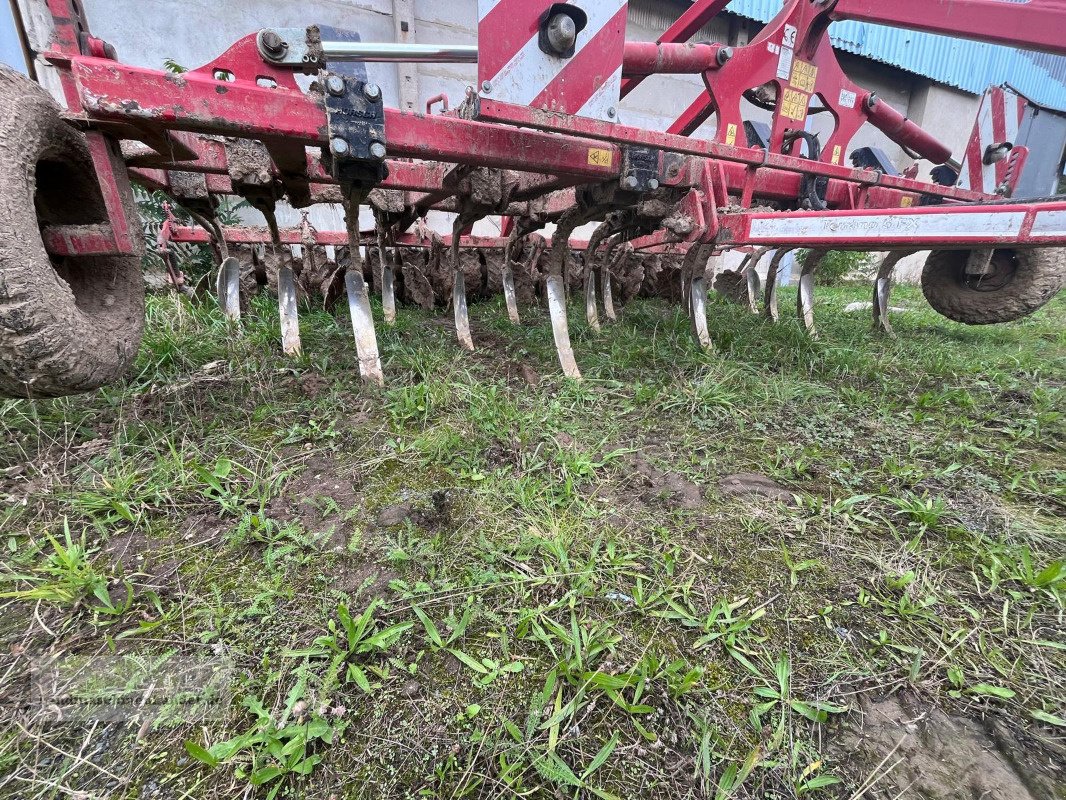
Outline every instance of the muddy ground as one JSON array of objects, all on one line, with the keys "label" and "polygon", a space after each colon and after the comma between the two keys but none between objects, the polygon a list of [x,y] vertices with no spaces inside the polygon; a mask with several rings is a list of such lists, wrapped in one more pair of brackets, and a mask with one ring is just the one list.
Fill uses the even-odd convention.
[{"label": "muddy ground", "polygon": [[213,311],[152,297],[146,341],[136,371],[120,386],[68,401],[11,401],[0,406],[0,527],[5,554],[0,579],[0,798],[690,797],[969,800],[1062,800],[1064,793],[1064,412],[1066,307],[1061,300],[1024,322],[975,330],[946,322],[903,287],[895,341],[871,337],[864,317],[840,313],[866,286],[818,291],[819,341],[806,340],[791,319],[772,326],[723,299],[711,301],[712,355],[690,344],[685,317],[666,302],[635,300],[598,337],[571,314],[583,383],[559,377],[545,312],[528,306],[522,327],[510,327],[499,301],[472,304],[475,354],[460,354],[448,319],[403,307],[397,328],[379,332],[388,383],[382,392],[359,382],[346,316],[302,309],[305,357],[289,362],[277,352],[277,306],[259,296],[238,334]]}]

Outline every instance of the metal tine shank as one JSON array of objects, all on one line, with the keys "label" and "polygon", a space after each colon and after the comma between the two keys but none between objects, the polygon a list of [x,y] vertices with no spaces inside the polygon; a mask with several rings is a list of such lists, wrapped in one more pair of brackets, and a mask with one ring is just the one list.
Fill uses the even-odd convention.
[{"label": "metal tine shank", "polygon": [[759,263],[763,257],[771,248],[761,247],[755,249],[744,258],[739,269],[741,275],[745,278],[747,301],[749,309],[752,314],[758,314],[757,299],[760,292],[759,280],[757,269]]},{"label": "metal tine shank", "polygon": [[713,344],[708,330],[706,306],[707,292],[705,278],[707,263],[713,253],[713,244],[693,244],[685,255],[682,272],[689,289],[686,304],[694,338],[706,352],[713,350]]},{"label": "metal tine shank", "polygon": [[777,277],[781,263],[788,253],[792,252],[795,248],[784,247],[777,250],[772,257],[768,267],[764,291],[764,304],[763,313],[766,318],[776,323],[779,319],[778,296],[777,290],[778,286]]},{"label": "metal tine shank", "polygon": [[473,221],[461,215],[454,220],[453,227],[451,253],[453,268],[452,302],[457,339],[462,347],[467,350],[473,352],[475,348],[472,340],[465,286],[465,280],[460,259],[460,240],[462,231]]},{"label": "metal tine shank", "polygon": [[516,325],[520,324],[520,319],[515,288],[513,269],[511,265],[511,254],[516,243],[523,234],[523,220],[519,219],[513,224],[505,244],[503,254],[503,262],[501,270],[501,279],[509,320]]},{"label": "metal tine shank", "polygon": [[360,252],[359,203],[353,199],[344,201],[346,225],[350,244],[350,265],[345,275],[345,283],[361,378],[379,386],[384,386],[384,376],[379,352],[367,285],[363,275],[362,260]]},{"label": "metal tine shank", "polygon": [[191,217],[208,232],[216,255],[220,260],[215,285],[215,293],[220,309],[227,318],[235,321],[240,319],[240,266],[238,261],[229,256],[228,246],[217,218],[209,217],[194,211],[188,211]]},{"label": "metal tine shank", "polygon": [[797,314],[801,325],[807,334],[813,338],[817,336],[814,317],[814,302],[813,291],[816,271],[830,251],[823,249],[813,249],[808,251],[802,265],[797,298]]},{"label": "metal tine shank", "polygon": [[569,247],[569,238],[574,229],[582,222],[582,210],[575,208],[564,213],[557,223],[557,227],[552,237],[552,246],[546,280],[546,291],[555,344],[561,367],[565,376],[575,380],[580,380],[582,376],[576,362],[569,335],[566,304],[566,296],[563,275],[564,266]]},{"label": "metal tine shank", "polygon": [[282,345],[283,352],[290,356],[299,356],[302,351],[297,308],[297,296],[294,272],[292,268],[292,250],[287,246],[281,244],[279,231],[275,213],[270,209],[261,209],[266,219],[272,241],[272,247],[275,254],[280,246],[288,251],[288,257],[278,268],[278,290]]},{"label": "metal tine shank", "polygon": [[596,274],[591,264],[586,264],[585,287],[585,300],[586,320],[591,329],[597,333],[601,331],[601,327],[598,315],[596,291]]},{"label": "metal tine shank", "polygon": [[[598,333],[601,330],[596,298],[596,274],[600,273],[600,284],[603,297],[603,311],[610,321],[615,321],[614,306],[614,299],[610,297],[611,283],[610,271],[596,265],[600,245],[618,233],[618,229],[613,220],[609,219],[595,228],[585,248],[585,317],[588,322],[588,326]],[[611,259],[611,244],[607,248],[607,260]]]},{"label": "metal tine shank", "polygon": [[618,241],[608,246],[608,256],[602,269],[601,284],[601,292],[605,315],[609,321],[614,322],[618,319],[614,304],[612,281],[612,272],[631,251],[630,245],[622,240],[620,235]]},{"label": "metal tine shank", "polygon": [[379,262],[382,270],[381,288],[383,315],[386,325],[395,325],[396,317],[395,284],[393,266],[386,249],[386,223],[383,215],[375,213],[375,227]]},{"label": "metal tine shank", "polygon": [[898,250],[887,253],[879,266],[874,283],[872,303],[872,327],[875,332],[884,334],[894,338],[895,336],[889,317],[889,308],[892,285],[892,274],[899,261],[916,251]]}]

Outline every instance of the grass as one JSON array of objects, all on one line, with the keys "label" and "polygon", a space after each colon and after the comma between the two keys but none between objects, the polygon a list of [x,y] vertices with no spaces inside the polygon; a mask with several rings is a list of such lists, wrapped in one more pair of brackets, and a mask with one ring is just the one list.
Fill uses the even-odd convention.
[{"label": "grass", "polygon": [[[852,797],[873,770],[833,744],[841,725],[864,693],[911,692],[967,716],[985,716],[1046,743],[1063,737],[1066,463],[1063,459],[1066,302],[1061,298],[1030,319],[1006,326],[967,329],[935,316],[912,288],[898,288],[897,340],[872,337],[865,316],[838,313],[867,288],[847,286],[818,290],[819,339],[808,340],[792,320],[770,325],[719,299],[709,303],[715,354],[694,347],[684,317],[663,302],[638,301],[598,337],[573,313],[571,334],[586,379],[578,384],[559,377],[546,314],[529,308],[525,325],[513,329],[497,301],[472,308],[477,353],[461,354],[440,318],[405,309],[394,329],[379,331],[388,384],[383,392],[360,383],[346,316],[303,312],[303,357],[281,357],[275,304],[261,299],[239,332],[212,309],[151,297],[144,347],[128,382],[81,398],[0,404],[0,545],[7,549],[0,573],[1,684],[0,797],[447,797]],[[718,481],[737,472],[763,473],[797,495],[797,505],[721,494]],[[30,678],[51,677],[49,694]]]}]

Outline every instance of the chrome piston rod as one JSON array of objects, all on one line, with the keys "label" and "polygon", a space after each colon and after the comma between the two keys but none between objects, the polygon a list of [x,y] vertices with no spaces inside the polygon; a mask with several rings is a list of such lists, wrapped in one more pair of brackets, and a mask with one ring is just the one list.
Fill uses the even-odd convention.
[{"label": "chrome piston rod", "polygon": [[375,43],[332,41],[322,41],[321,46],[326,62],[409,62],[432,63],[478,63],[478,46],[387,43]]}]

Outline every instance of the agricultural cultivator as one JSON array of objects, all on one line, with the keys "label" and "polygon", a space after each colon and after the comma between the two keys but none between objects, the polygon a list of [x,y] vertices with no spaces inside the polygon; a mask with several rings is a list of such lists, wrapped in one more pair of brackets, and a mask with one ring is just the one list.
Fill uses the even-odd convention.
[{"label": "agricultural cultivator", "polygon": [[[1005,140],[959,164],[937,139],[844,75],[829,41],[832,20],[860,20],[1066,54],[1066,10],[1060,0],[791,0],[746,46],[688,42],[729,0],[696,0],[657,42],[625,41],[626,0],[478,0],[479,44],[475,47],[362,43],[354,32],[320,26],[255,30],[201,68],[180,75],[122,64],[111,45],[92,36],[77,0],[47,0],[55,32],[43,57],[59,71],[66,110],[39,86],[9,70],[0,70],[0,194],[5,222],[0,232],[0,394],[50,397],[94,388],[121,376],[137,349],[143,324],[142,240],[129,180],[165,192],[200,224],[193,229],[168,221],[157,243],[165,257],[179,240],[211,243],[218,256],[216,294],[225,314],[237,319],[248,288],[272,284],[279,297],[284,351],[299,352],[298,297],[308,293],[328,304],[346,295],[362,376],[383,383],[370,292],[380,293],[384,325],[394,322],[398,304],[452,308],[459,345],[474,349],[466,302],[502,292],[511,321],[520,321],[523,304],[542,298],[549,308],[560,363],[566,376],[581,377],[568,332],[566,295],[583,292],[589,326],[616,317],[618,303],[640,293],[674,297],[686,307],[699,343],[711,348],[706,317],[708,264],[727,249],[749,251],[737,281],[753,299],[755,263],[769,258],[765,312],[777,316],[774,274],[786,251],[804,248],[797,307],[803,326],[814,331],[812,288],[816,270],[829,249],[887,251],[875,288],[874,315],[884,328],[891,269],[903,254],[931,249],[921,283],[935,310],[957,321],[979,324],[1017,319],[1046,303],[1065,281],[1066,200],[1012,201],[1011,196],[1028,151]],[[438,96],[419,114],[389,109],[360,61],[477,62],[478,79],[457,106]],[[620,101],[643,80],[663,72],[700,75],[705,89],[664,133],[626,125]],[[851,151],[851,140],[864,124],[876,127],[918,161],[938,165],[930,181],[919,180],[917,165],[900,174],[866,147]],[[274,210],[282,200],[299,210],[323,202],[343,205],[346,231],[278,227]],[[266,216],[265,228],[222,228],[215,213],[226,194],[242,197]],[[835,127],[823,141],[805,129],[809,114],[831,114]],[[450,235],[435,234],[423,222],[431,210],[454,214]],[[500,236],[474,237],[472,227],[487,216],[500,219]],[[744,117],[751,106],[773,111],[768,125]],[[691,135],[712,117],[717,131],[710,140]],[[359,210],[372,208],[374,229],[361,231]],[[598,223],[583,241],[574,232]]]}]

